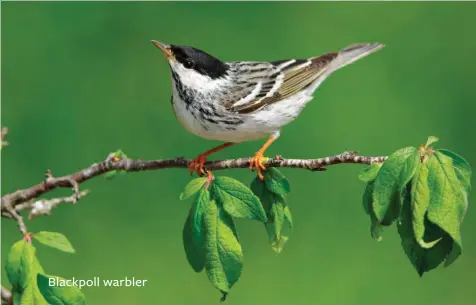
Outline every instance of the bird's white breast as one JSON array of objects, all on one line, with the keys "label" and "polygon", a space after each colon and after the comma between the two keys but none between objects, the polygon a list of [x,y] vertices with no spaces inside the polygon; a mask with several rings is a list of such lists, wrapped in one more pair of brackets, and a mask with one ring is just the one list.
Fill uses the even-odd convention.
[{"label": "bird's white breast", "polygon": [[172,104],[174,112],[178,120],[183,127],[189,131],[197,135],[202,137],[207,138],[207,131],[202,126],[200,121],[195,118],[190,109],[187,109],[185,101],[183,101],[178,93],[176,87],[175,82],[176,81],[172,80],[173,90]]}]

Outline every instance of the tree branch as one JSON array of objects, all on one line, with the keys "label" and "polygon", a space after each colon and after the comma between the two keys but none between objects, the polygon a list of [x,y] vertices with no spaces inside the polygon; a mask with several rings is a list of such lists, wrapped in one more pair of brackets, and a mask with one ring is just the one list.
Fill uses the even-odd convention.
[{"label": "tree branch", "polygon": [[[81,196],[87,193],[79,193],[79,184],[98,176],[113,171],[120,171],[133,172],[171,168],[186,168],[191,161],[183,158],[144,161],[118,157],[116,153],[111,153],[104,161],[94,164],[70,175],[55,178],[48,169],[45,180],[39,184],[4,195],[1,199],[1,213],[3,217],[16,219],[19,223],[21,231],[26,230],[22,219],[17,212],[31,208],[30,218],[41,215],[49,214],[52,208],[57,205],[64,202],[70,202],[75,203]],[[332,156],[315,159],[285,159],[279,156],[269,159],[264,162],[265,166],[270,167],[282,167],[307,169],[313,171],[322,171],[328,166],[344,163],[365,164],[385,161],[387,157],[383,156],[373,157],[357,155],[357,152],[353,151]],[[206,162],[205,168],[212,171],[235,168],[247,168],[250,164],[250,158],[240,158],[238,159],[232,159]],[[72,188],[75,194],[71,197],[59,198],[44,201],[28,202],[40,196],[49,192],[57,188]]]}]

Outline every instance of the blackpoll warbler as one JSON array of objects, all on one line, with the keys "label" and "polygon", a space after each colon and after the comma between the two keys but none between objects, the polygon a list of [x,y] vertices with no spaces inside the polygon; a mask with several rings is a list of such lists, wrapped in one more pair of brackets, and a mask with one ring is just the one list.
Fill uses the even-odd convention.
[{"label": "blackpoll warbler", "polygon": [[262,170],[266,170],[263,164],[265,150],[279,137],[281,128],[295,119],[307,103],[313,98],[312,94],[331,73],[382,48],[382,44],[375,43],[355,44],[342,50],[307,59],[293,59],[268,62],[252,62],[248,61],[224,62],[198,49],[187,46],[170,45],[153,40],[153,44],[163,52],[170,66],[172,77],[172,104],[176,117],[187,130],[203,138],[222,141],[225,143],[201,154],[188,165],[191,173],[195,171],[200,175],[204,174],[203,166],[209,155],[235,143],[254,140],[265,137],[270,137],[251,159],[250,169],[256,168],[259,178],[263,179]]}]

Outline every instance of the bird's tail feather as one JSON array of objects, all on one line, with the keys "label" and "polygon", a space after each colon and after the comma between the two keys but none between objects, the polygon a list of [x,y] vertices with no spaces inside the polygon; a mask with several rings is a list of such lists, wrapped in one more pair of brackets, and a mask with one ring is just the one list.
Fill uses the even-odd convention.
[{"label": "bird's tail feather", "polygon": [[357,61],[357,60],[377,51],[384,47],[384,45],[379,43],[364,43],[360,44],[354,44],[347,47],[338,52],[338,56],[330,63],[329,67],[331,71],[334,71],[345,66]]}]

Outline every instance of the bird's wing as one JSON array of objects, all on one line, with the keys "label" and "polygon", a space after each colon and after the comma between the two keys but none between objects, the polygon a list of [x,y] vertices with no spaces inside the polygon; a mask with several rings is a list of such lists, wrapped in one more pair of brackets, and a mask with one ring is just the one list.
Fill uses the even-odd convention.
[{"label": "bird's wing", "polygon": [[230,97],[224,105],[230,111],[245,114],[251,113],[260,109],[265,106],[281,101],[311,85],[315,80],[325,72],[328,65],[337,55],[337,53],[330,53],[319,57],[301,60],[286,60],[267,63],[267,67],[263,62],[263,67],[244,73],[237,73],[242,76],[247,75],[247,78],[242,80],[244,88],[239,87]]}]

